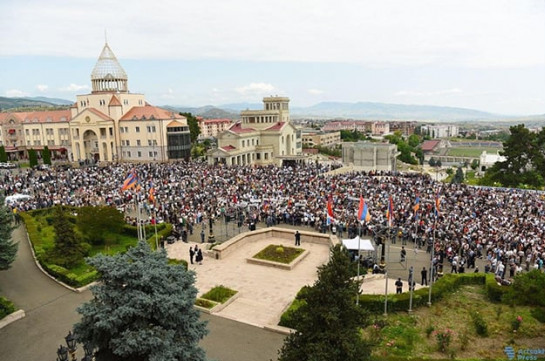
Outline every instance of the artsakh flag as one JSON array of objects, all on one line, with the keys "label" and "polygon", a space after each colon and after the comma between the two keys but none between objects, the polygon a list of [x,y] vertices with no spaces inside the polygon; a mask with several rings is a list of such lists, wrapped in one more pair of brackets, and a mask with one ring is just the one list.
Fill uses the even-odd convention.
[{"label": "artsakh flag", "polygon": [[414,204],[413,209],[415,213],[419,210],[420,206],[420,197],[418,196],[416,196],[415,202],[415,206]]},{"label": "artsakh flag", "polygon": [[435,212],[435,217],[438,217],[440,213],[440,208],[441,198],[437,192],[435,199],[435,209],[434,214]]}]

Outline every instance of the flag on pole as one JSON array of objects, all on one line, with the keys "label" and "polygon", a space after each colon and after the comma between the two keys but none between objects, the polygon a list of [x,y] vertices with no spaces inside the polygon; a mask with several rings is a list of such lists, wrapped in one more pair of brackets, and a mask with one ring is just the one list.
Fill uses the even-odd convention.
[{"label": "flag on pole", "polygon": [[388,205],[387,214],[388,227],[392,227],[393,225],[393,200],[391,196],[389,196],[389,201]]},{"label": "flag on pole", "polygon": [[371,218],[370,214],[368,210],[368,207],[364,200],[362,196],[360,194],[360,200],[358,214],[358,219],[361,223],[362,222],[364,221],[369,222]]},{"label": "flag on pole", "polygon": [[329,195],[327,203],[327,214],[329,219],[330,217],[333,221],[335,219],[333,211],[333,207],[332,203],[333,203],[331,194]]},{"label": "flag on pole", "polygon": [[440,214],[440,210],[441,196],[440,198],[439,193],[437,193],[435,199],[435,209],[434,211],[436,219]]},{"label": "flag on pole", "polygon": [[149,197],[148,197],[150,202],[155,203],[155,189],[153,185],[154,184],[150,182]]},{"label": "flag on pole", "polygon": [[134,187],[138,184],[138,177],[135,171],[133,169],[127,176],[123,183],[121,190],[124,191],[130,189]]}]

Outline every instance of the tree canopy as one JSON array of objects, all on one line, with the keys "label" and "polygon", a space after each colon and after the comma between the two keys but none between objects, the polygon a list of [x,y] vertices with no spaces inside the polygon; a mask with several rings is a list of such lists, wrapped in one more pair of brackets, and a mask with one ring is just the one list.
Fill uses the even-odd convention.
[{"label": "tree canopy", "polygon": [[36,150],[33,149],[29,149],[28,151],[29,163],[30,167],[34,167],[34,166],[38,165],[37,155]]},{"label": "tree canopy", "polygon": [[86,206],[78,209],[77,224],[79,229],[89,243],[94,244],[104,244],[109,233],[119,233],[124,223],[123,214],[114,207],[104,206]]},{"label": "tree canopy", "polygon": [[533,188],[542,188],[545,184],[545,128],[538,133],[532,132],[522,124],[510,127],[510,136],[503,144],[503,150],[500,154],[507,158],[503,161],[497,162],[487,170],[485,176],[481,182],[484,185],[493,185],[497,183],[506,187]]},{"label": "tree canopy", "polygon": [[0,145],[0,162],[7,162],[8,156],[7,158],[7,153],[4,145]]},{"label": "tree canopy", "polygon": [[43,164],[51,165],[51,152],[47,145],[46,145],[42,151],[42,156]]},{"label": "tree canopy", "polygon": [[307,360],[318,361],[339,361],[364,360],[369,359],[371,350],[369,344],[361,338],[360,329],[368,324],[365,311],[354,303],[359,287],[359,282],[352,279],[350,269],[351,259],[346,249],[338,244],[331,249],[331,258],[328,264],[321,266],[318,271],[318,279],[312,287],[308,288],[306,294],[302,297],[304,301],[300,307],[294,312],[293,318],[297,331],[287,336],[280,352],[279,361],[303,361]]},{"label": "tree canopy", "polygon": [[181,112],[179,114],[185,117],[186,117],[189,128],[190,133],[191,143],[195,143],[200,133],[201,133],[197,118],[194,116],[189,112],[185,112],[185,113]]},{"label": "tree canopy", "polygon": [[7,270],[11,265],[15,259],[18,247],[18,245],[12,241],[12,232],[14,228],[12,223],[13,217],[11,211],[8,207],[4,205],[4,198],[0,196],[0,270]]},{"label": "tree canopy", "polygon": [[69,219],[67,212],[62,206],[56,206],[54,212],[53,224],[55,232],[54,242],[55,244],[53,251],[50,256],[52,263],[65,267],[72,267],[82,261],[88,250],[86,249],[77,233],[75,232],[73,223]]},{"label": "tree canopy", "polygon": [[113,256],[97,255],[87,261],[100,272],[100,282],[91,288],[94,298],[77,309],[83,319],[73,327],[78,341],[95,347],[97,361],[177,361],[185,360],[196,361],[205,360],[205,354],[198,343],[207,334],[206,322],[199,320],[199,313],[194,307],[197,292],[194,272],[186,270],[183,265],[168,264],[165,249],[154,253],[146,242],[140,240],[136,246],[131,248],[125,253]]}]

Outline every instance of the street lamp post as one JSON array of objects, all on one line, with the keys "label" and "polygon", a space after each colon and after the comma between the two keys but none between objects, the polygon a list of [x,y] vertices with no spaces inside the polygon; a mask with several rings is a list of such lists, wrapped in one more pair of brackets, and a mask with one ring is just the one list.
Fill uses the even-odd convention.
[{"label": "street lamp post", "polygon": [[[68,347],[62,346],[61,344],[57,350],[57,361],[69,361],[69,353],[70,355],[71,361],[77,361],[76,353],[77,347],[77,341],[70,330],[68,334],[65,338],[66,343]],[[83,345],[84,352],[84,356],[80,361],[92,361],[94,353],[94,347],[87,344]]]}]

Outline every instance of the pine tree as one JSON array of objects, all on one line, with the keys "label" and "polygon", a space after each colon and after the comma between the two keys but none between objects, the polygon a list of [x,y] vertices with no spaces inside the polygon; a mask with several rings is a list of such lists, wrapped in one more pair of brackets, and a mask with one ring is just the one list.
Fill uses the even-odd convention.
[{"label": "pine tree", "polygon": [[80,238],[76,233],[73,225],[62,206],[56,206],[54,212],[54,221],[55,239],[54,237],[55,246],[50,261],[55,264],[69,268],[74,266],[81,262],[86,253],[85,247],[84,247]]},{"label": "pine tree", "polygon": [[359,329],[366,326],[366,312],[355,303],[355,298],[360,284],[351,278],[350,268],[351,262],[348,252],[338,244],[331,249],[331,259],[328,264],[320,267],[318,273],[318,279],[303,298],[305,301],[293,316],[297,331],[286,338],[280,353],[279,361],[341,361],[364,360],[369,359],[371,348],[366,341],[362,339]]},{"label": "pine tree", "polygon": [[0,270],[7,270],[15,259],[18,247],[18,245],[12,241],[12,232],[14,228],[12,224],[12,215],[10,209],[4,205],[4,198],[0,196]]},{"label": "pine tree", "polygon": [[42,151],[42,156],[43,164],[51,165],[51,152],[48,147],[49,146],[45,146],[43,150]]},{"label": "pine tree", "polygon": [[199,321],[199,312],[193,307],[197,292],[194,272],[188,271],[181,265],[168,265],[165,249],[154,253],[146,242],[141,241],[134,247],[129,249],[126,253],[113,256],[99,255],[87,260],[89,264],[96,268],[100,274],[100,282],[91,288],[94,298],[77,309],[82,316],[82,321],[74,326],[77,341],[95,346],[97,361],[146,361],[205,360],[205,353],[197,344],[207,333],[205,321]]},{"label": "pine tree", "polygon": [[4,146],[2,144],[0,147],[0,162],[7,162],[8,159],[6,151]]},{"label": "pine tree", "polygon": [[29,165],[31,168],[37,165],[38,165],[37,155],[36,150],[32,149],[29,149],[28,152],[29,161]]}]

